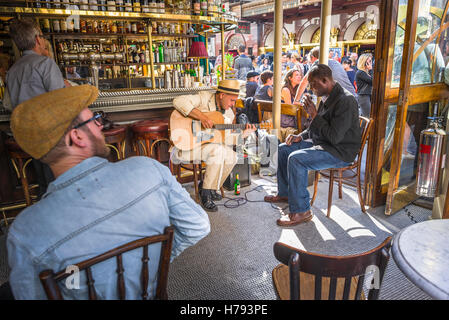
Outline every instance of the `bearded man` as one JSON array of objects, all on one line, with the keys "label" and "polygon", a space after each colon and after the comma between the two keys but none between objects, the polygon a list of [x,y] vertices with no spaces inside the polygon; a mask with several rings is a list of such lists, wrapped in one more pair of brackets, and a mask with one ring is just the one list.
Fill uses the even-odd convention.
[{"label": "bearded man", "polygon": [[[39,280],[39,273],[46,269],[59,270],[103,253],[121,245],[145,237],[162,234],[167,226],[171,225],[175,228],[171,259],[210,233],[210,223],[207,215],[174,178],[167,167],[148,157],[133,157],[114,163],[107,162],[109,152],[102,133],[103,123],[101,114],[94,114],[87,107],[97,99],[98,90],[90,84],[51,91],[26,101],[15,108],[11,118],[11,129],[17,142],[25,152],[49,165],[56,178],[50,185],[40,201],[22,211],[10,227],[7,240],[8,261],[10,266],[10,285],[15,299],[45,299],[46,295]],[[92,267],[98,296],[104,299],[118,299],[115,264],[102,263]],[[127,299],[139,299],[142,289],[136,277],[141,271],[141,250],[129,252],[125,259],[125,286]],[[150,298],[155,295],[160,250],[159,246],[148,246],[150,283],[147,289]],[[61,289],[64,299],[87,299],[88,289],[84,281],[80,281],[80,289]]]}]

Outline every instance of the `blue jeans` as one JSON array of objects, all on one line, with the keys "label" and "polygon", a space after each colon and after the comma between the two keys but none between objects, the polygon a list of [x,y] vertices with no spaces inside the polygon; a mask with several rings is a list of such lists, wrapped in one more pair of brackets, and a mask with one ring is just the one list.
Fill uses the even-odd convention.
[{"label": "blue jeans", "polygon": [[321,149],[310,142],[300,141],[289,146],[284,143],[279,145],[278,156],[278,167],[277,171],[278,187],[278,195],[284,197],[288,196],[288,200],[290,213],[301,213],[310,210],[310,195],[307,189],[308,181],[308,170],[321,170],[331,168],[338,168],[348,166],[350,163],[345,162],[337,158],[328,152]]}]

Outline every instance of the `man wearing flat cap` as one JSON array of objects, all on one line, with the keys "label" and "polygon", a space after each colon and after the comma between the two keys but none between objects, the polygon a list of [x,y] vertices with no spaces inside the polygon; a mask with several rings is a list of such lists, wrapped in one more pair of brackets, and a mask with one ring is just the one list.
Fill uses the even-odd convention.
[{"label": "man wearing flat cap", "polygon": [[254,97],[257,90],[258,90],[259,86],[258,82],[259,80],[259,73],[255,71],[251,71],[247,73],[246,92],[246,98],[250,97]]},{"label": "man wearing flat cap", "polygon": [[[129,242],[145,237],[163,233],[165,227],[173,224],[175,228],[171,260],[186,248],[196,243],[210,232],[210,223],[207,215],[201,207],[194,202],[172,175],[167,167],[148,157],[133,157],[114,163],[107,162],[109,151],[105,144],[101,114],[92,112],[87,108],[98,97],[98,90],[90,84],[56,90],[33,98],[17,106],[11,117],[11,128],[17,142],[24,151],[48,164],[56,177],[41,200],[20,213],[9,229],[7,241],[8,260],[11,271],[9,281],[15,299],[45,299],[46,295],[39,280],[39,273],[45,269],[60,270]],[[116,264],[101,263],[92,268],[97,294],[101,299],[117,299]],[[142,291],[138,278],[142,267],[141,252],[132,251],[124,257],[125,270],[126,299],[139,299]],[[155,295],[160,250],[158,246],[149,246],[149,298]],[[62,284],[61,288],[64,299],[85,299],[89,296],[84,273],[80,273],[79,288],[72,289]]]},{"label": "man wearing flat cap", "polygon": [[[173,153],[178,160],[183,161],[204,161],[206,165],[204,180],[200,186],[201,204],[206,211],[214,212],[218,210],[217,205],[213,202],[221,200],[221,195],[217,193],[232,170],[237,161],[237,156],[231,147],[224,144],[210,143],[201,145],[201,149],[187,150],[182,150],[174,149]],[[197,94],[180,96],[173,100],[174,108],[178,111],[185,117],[189,117],[195,120],[199,120],[205,129],[211,129],[214,125],[213,121],[207,117],[206,112],[218,111],[222,112],[224,119],[224,123],[230,124],[233,123],[235,115],[232,109],[234,106],[238,97],[240,89],[240,84],[238,80],[222,80],[219,84],[216,92],[206,91],[201,91]],[[255,127],[251,127],[247,124],[247,129],[243,131],[241,137],[246,138],[251,132],[255,131]]]}]

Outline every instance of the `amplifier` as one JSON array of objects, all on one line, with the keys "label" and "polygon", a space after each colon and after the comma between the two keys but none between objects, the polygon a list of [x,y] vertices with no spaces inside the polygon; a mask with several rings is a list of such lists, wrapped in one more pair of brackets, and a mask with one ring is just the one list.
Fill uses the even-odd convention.
[{"label": "amplifier", "polygon": [[248,155],[244,155],[244,158],[239,157],[239,161],[238,162],[234,167],[232,171],[225,181],[223,185],[224,188],[228,190],[234,190],[234,185],[237,173],[239,176],[240,186],[242,187],[249,186],[251,183],[251,172]]}]

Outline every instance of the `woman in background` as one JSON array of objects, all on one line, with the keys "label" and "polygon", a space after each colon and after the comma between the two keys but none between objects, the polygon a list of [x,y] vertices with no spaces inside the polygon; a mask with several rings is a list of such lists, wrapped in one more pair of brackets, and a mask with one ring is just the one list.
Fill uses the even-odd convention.
[{"label": "woman in background", "polygon": [[[283,103],[289,104],[293,104],[297,89],[303,77],[302,70],[294,69],[290,69],[286,74],[283,81],[283,85],[281,93],[281,98]],[[297,134],[297,120],[295,116],[281,114],[281,142],[284,142],[286,138],[289,134]]]},{"label": "woman in background", "polygon": [[371,103],[372,83],[372,77],[370,73],[372,69],[372,54],[362,54],[358,60],[357,66],[357,70],[355,78],[357,89],[358,98],[358,102],[360,110],[360,115],[366,117],[370,116]]}]

